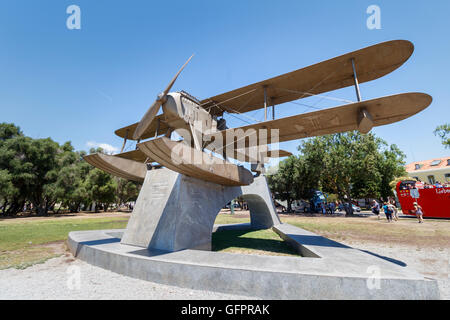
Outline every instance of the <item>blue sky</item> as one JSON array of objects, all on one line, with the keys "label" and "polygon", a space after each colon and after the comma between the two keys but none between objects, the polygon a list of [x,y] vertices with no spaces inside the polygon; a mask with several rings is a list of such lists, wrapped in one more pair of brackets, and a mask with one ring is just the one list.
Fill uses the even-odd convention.
[{"label": "blue sky", "polygon": [[[432,95],[434,100],[431,106],[419,114],[402,122],[373,129],[376,134],[390,143],[395,143],[406,153],[408,162],[430,159],[449,155],[433,132],[436,126],[450,121],[449,64],[450,40],[449,1],[369,1],[357,0],[335,1],[190,1],[20,0],[0,0],[0,122],[12,122],[20,126],[25,134],[37,138],[50,137],[59,142],[71,141],[77,150],[89,150],[88,143],[105,143],[119,149],[123,141],[114,135],[114,130],[138,121],[161,90],[166,86],[178,69],[191,54],[196,55],[179,78],[172,90],[185,90],[202,99],[387,40],[405,39],[415,44],[415,53],[401,68],[383,78],[361,85],[363,100],[404,92],[424,92]],[[81,30],[69,30],[66,26],[66,8],[73,3],[81,8]],[[381,30],[368,30],[366,8],[373,3],[381,8]],[[277,118],[311,110],[288,103],[277,107]],[[356,100],[353,87],[329,93],[332,97]],[[282,148],[296,153],[299,140],[280,144]],[[232,127],[247,124],[228,115],[228,125]],[[324,99],[317,105],[324,108],[342,104]],[[263,120],[263,110],[250,113],[251,117]],[[318,98],[313,96],[300,102],[314,104]]]}]

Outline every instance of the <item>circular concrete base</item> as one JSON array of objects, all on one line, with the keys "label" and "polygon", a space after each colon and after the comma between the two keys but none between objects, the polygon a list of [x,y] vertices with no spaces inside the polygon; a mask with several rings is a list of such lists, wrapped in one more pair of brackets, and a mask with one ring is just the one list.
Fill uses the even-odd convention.
[{"label": "circular concrete base", "polygon": [[425,278],[410,268],[396,264],[359,250],[351,248],[296,227],[286,224],[281,224],[273,227],[274,231],[296,248],[302,255],[301,257],[279,256],[266,256],[213,252],[197,250],[186,250],[171,252],[152,250],[119,243],[124,230],[77,231],[69,233],[68,242],[69,247],[74,256],[94,265],[128,276],[159,283],[189,288],[260,297],[266,299],[439,299],[439,291],[436,281]]}]

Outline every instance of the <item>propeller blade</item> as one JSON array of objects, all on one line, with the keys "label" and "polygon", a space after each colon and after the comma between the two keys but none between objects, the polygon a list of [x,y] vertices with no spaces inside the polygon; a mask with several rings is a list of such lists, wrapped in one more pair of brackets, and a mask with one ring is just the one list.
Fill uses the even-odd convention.
[{"label": "propeller blade", "polygon": [[153,105],[149,108],[139,123],[135,130],[133,135],[133,139],[138,140],[143,134],[151,124],[153,120],[156,116],[163,102],[162,100],[156,100]]},{"label": "propeller blade", "polygon": [[167,95],[175,82],[177,79],[179,75],[183,70],[185,67],[190,61],[194,55],[194,53],[185,63],[180,69],[174,77],[167,87],[163,92],[163,96]]},{"label": "propeller blade", "polygon": [[180,69],[163,92],[159,94],[156,100],[153,104],[147,111],[139,123],[133,135],[133,139],[138,140],[143,134],[151,124],[156,116],[160,108],[165,101],[167,95],[180,74],[192,58],[195,55],[192,55],[185,63]]}]

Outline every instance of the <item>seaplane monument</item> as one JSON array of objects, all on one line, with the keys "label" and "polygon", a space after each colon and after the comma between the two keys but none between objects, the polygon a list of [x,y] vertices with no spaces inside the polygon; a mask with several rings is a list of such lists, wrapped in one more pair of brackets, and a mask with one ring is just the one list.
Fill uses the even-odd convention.
[{"label": "seaplane monument", "polygon": [[[415,271],[281,222],[276,212],[264,173],[264,166],[270,158],[289,156],[289,152],[272,148],[280,142],[355,130],[365,134],[374,127],[391,124],[415,115],[430,105],[433,99],[425,93],[406,93],[362,101],[359,84],[377,79],[395,70],[405,63],[413,53],[414,47],[410,41],[394,40],[371,46],[301,69],[205,99],[200,100],[185,92],[169,92],[190,58],[182,67],[138,122],[115,131],[116,135],[124,139],[121,153],[115,155],[93,154],[84,157],[89,163],[118,177],[144,182],[126,229],[74,232],[69,233],[69,246],[74,255],[95,265],[137,278],[186,287],[251,295],[265,298],[314,299],[368,299],[405,298],[434,299],[439,297],[436,282],[425,279]],[[301,257],[263,256],[211,252],[211,234],[217,230],[227,228],[271,228],[298,251]],[[275,119],[275,106],[284,103],[320,94],[354,85],[357,101],[341,106],[283,118]],[[221,208],[237,196],[242,196],[249,205],[251,224],[215,227],[214,222]],[[259,109],[264,109],[265,121],[236,128],[227,128],[224,114],[244,114]],[[380,288],[373,289],[367,282],[374,265],[384,272],[380,277]],[[127,140],[137,140],[136,150],[123,152]],[[234,162],[250,163],[251,171]],[[176,132],[178,140],[170,139]]]}]

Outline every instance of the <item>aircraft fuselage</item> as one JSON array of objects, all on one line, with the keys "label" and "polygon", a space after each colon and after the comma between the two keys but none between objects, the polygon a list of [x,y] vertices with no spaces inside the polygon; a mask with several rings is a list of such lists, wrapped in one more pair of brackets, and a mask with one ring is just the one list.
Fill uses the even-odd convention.
[{"label": "aircraft fuselage", "polygon": [[[191,139],[193,134],[198,135],[217,132],[218,128],[218,122],[215,116],[213,116],[196,101],[186,93],[182,92],[172,92],[167,95],[166,100],[162,106],[167,125],[184,138],[189,138],[185,135],[190,134]],[[220,129],[226,129],[225,125]]]}]

